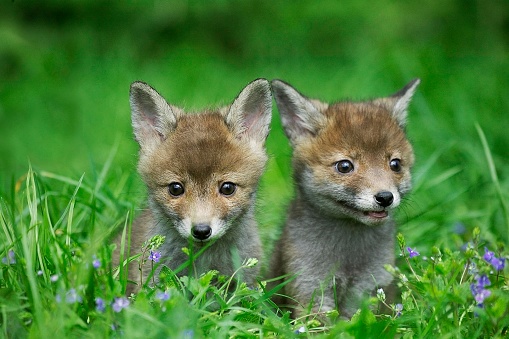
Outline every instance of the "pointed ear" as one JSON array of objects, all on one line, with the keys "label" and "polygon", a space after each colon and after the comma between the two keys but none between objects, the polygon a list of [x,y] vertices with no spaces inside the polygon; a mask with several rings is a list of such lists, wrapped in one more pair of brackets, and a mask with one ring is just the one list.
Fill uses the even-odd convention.
[{"label": "pointed ear", "polygon": [[272,99],[269,82],[265,79],[257,79],[247,85],[237,97],[229,108],[225,116],[225,120],[227,124],[237,135],[241,136],[245,135],[249,138],[263,144],[268,136],[272,110]]},{"label": "pointed ear", "polygon": [[320,129],[325,125],[325,117],[322,112],[327,109],[328,105],[317,100],[311,100],[302,95],[290,85],[280,80],[273,80],[271,83],[283,127],[287,136],[293,145],[296,140],[302,136],[312,135],[316,135]]},{"label": "pointed ear", "polygon": [[146,83],[140,82],[133,82],[130,88],[130,100],[132,124],[135,138],[143,150],[151,150],[167,137],[168,134],[175,129],[177,120],[177,114],[180,113],[180,109],[170,106],[160,94]]},{"label": "pointed ear", "polygon": [[391,111],[393,116],[401,127],[405,127],[408,113],[408,107],[411,99],[416,89],[420,82],[420,79],[417,78],[408,83],[407,85],[397,92],[389,97],[376,100],[375,101],[383,104],[387,109]]}]

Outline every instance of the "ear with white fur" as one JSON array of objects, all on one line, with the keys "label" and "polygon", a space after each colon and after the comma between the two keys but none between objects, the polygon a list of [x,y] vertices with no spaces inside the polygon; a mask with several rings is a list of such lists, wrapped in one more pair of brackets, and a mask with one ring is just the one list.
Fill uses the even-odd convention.
[{"label": "ear with white fur", "polygon": [[171,131],[175,129],[177,122],[177,117],[180,112],[180,109],[170,106],[162,96],[155,90],[147,84],[142,82],[133,82],[130,88],[130,100],[132,124],[135,138],[143,151],[150,151],[163,141]]},{"label": "ear with white fur", "polygon": [[393,116],[401,127],[405,127],[408,113],[408,107],[411,99],[416,89],[420,82],[420,79],[417,78],[408,83],[408,84],[399,91],[387,98],[379,99],[392,113]]},{"label": "ear with white fur", "polygon": [[271,119],[272,109],[272,99],[269,82],[265,79],[257,79],[247,85],[237,97],[229,108],[225,116],[225,120],[228,126],[234,130],[240,136],[245,135],[249,138],[258,142],[264,144],[269,132],[269,127]]},{"label": "ear with white fur", "polygon": [[303,136],[316,135],[320,129],[325,125],[325,118],[322,111],[328,108],[328,104],[309,99],[302,95],[290,85],[280,80],[273,80],[271,83],[283,127],[287,136],[293,145],[299,137]]}]

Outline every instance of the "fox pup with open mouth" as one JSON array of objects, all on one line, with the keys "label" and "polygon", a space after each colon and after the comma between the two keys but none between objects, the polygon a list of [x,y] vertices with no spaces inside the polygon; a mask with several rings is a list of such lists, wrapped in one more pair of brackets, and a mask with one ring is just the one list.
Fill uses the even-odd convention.
[{"label": "fox pup with open mouth", "polygon": [[297,300],[297,315],[312,302],[312,312],[324,312],[337,308],[343,317],[351,317],[357,309],[360,298],[377,288],[389,285],[393,277],[384,268],[384,264],[394,264],[394,249],[395,227],[392,217],[393,210],[400,205],[403,196],[411,190],[411,169],[414,159],[412,148],[405,135],[407,107],[420,80],[416,79],[392,96],[361,102],[348,101],[329,104],[306,98],[289,85],[279,80],[272,81],[273,91],[284,129],[293,149],[293,166],[296,195],[289,209],[287,221],[272,262],[272,277],[278,277],[289,273],[298,275],[286,285],[283,293]]},{"label": "fox pup with open mouth", "polygon": [[[161,254],[160,262],[174,270],[189,259],[182,249],[191,246],[195,254],[204,246],[210,246],[194,261],[192,271],[185,270],[179,274],[200,274],[210,270],[216,270],[225,275],[232,275],[236,269],[235,262],[261,257],[261,246],[254,214],[257,186],[267,160],[264,144],[269,131],[271,117],[272,101],[269,81],[259,78],[247,85],[229,107],[192,114],[185,114],[181,108],[168,104],[164,98],[148,85],[142,82],[132,83],[130,91],[130,101],[134,134],[140,148],[138,170],[148,189],[148,207],[133,223],[130,251],[124,258],[140,252],[144,242],[156,235],[166,236],[166,240],[158,250]],[[139,261],[134,261],[129,266],[128,280],[140,283]],[[243,272],[243,280],[249,284],[254,284],[258,269],[253,268]],[[146,262],[142,272],[144,282],[150,270],[150,264]],[[128,292],[137,291],[139,286],[128,285]],[[118,247],[115,256],[119,261]],[[120,235],[116,242],[120,246]]]}]

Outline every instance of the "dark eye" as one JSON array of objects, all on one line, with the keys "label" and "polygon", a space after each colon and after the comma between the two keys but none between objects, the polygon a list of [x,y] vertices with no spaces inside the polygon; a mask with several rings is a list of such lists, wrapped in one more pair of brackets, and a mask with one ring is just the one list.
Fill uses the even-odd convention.
[{"label": "dark eye", "polygon": [[183,185],[177,182],[173,182],[169,184],[169,186],[168,190],[171,196],[177,197],[183,194],[185,190],[184,189]]},{"label": "dark eye", "polygon": [[401,170],[401,160],[399,159],[392,159],[389,164],[392,171],[396,172],[400,172]]},{"label": "dark eye", "polygon": [[348,160],[342,160],[338,162],[335,165],[336,170],[341,173],[349,173],[353,171],[354,169],[354,165]]},{"label": "dark eye", "polygon": [[228,196],[232,195],[235,191],[236,190],[236,186],[234,183],[230,182],[226,182],[222,184],[219,190],[222,195]]}]

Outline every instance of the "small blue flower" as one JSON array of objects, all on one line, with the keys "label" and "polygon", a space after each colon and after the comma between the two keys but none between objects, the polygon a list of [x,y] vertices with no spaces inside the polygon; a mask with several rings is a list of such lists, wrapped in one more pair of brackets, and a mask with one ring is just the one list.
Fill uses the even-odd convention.
[{"label": "small blue flower", "polygon": [[483,259],[489,263],[491,262],[491,261],[494,257],[494,252],[489,251],[486,246],[485,248],[485,253],[483,257]]},{"label": "small blue flower", "polygon": [[98,296],[95,300],[96,306],[96,310],[101,313],[105,311],[105,307],[106,307],[105,303],[103,299],[99,297]]},{"label": "small blue flower", "polygon": [[55,282],[58,281],[58,274],[55,274],[50,276],[50,280],[51,282]]},{"label": "small blue flower", "polygon": [[377,297],[380,301],[384,301],[386,300],[386,296],[384,290],[382,288],[378,288],[380,289],[377,289],[376,293]]},{"label": "small blue flower", "polygon": [[505,258],[499,258],[493,257],[495,258],[492,258],[491,262],[490,262],[493,267],[498,271],[503,270],[505,266]]},{"label": "small blue flower", "polygon": [[2,258],[2,263],[6,265],[11,265],[16,264],[15,252],[13,250],[9,250],[7,256]]},{"label": "small blue flower", "polygon": [[472,283],[470,286],[471,291],[472,295],[473,295],[478,307],[483,307],[483,303],[485,299],[491,295],[491,291],[485,289],[485,287],[491,285],[491,283],[489,279],[486,275],[481,275],[483,276],[477,276],[475,277],[476,281],[476,283]]},{"label": "small blue flower", "polygon": [[483,304],[484,300],[491,295],[491,291],[485,289],[481,289],[474,297],[475,300],[478,304],[479,305]]},{"label": "small blue flower", "polygon": [[161,257],[161,253],[156,251],[152,251],[151,249],[148,259],[153,261],[154,262],[158,263]]},{"label": "small blue flower", "polygon": [[482,275],[477,277],[476,276],[477,283],[478,281],[478,286],[481,288],[485,288],[487,286],[491,285],[491,283],[487,275]]},{"label": "small blue flower", "polygon": [[99,269],[101,266],[101,262],[94,254],[93,259],[92,265],[95,269]]},{"label": "small blue flower", "polygon": [[397,317],[401,316],[403,308],[403,305],[399,303],[395,305],[394,309],[396,312],[395,316]]},{"label": "small blue flower", "polygon": [[82,299],[74,288],[71,288],[66,294],[66,302],[70,304],[75,303],[81,303],[82,301]]},{"label": "small blue flower", "polygon": [[306,332],[306,330],[304,326],[299,327],[297,330],[294,331],[295,334],[301,334]]},{"label": "small blue flower", "polygon": [[155,296],[155,298],[161,301],[165,301],[169,299],[170,297],[170,293],[167,291],[158,291]]},{"label": "small blue flower", "polygon": [[413,248],[407,247],[407,251],[409,252],[409,257],[412,258],[420,255],[420,253],[415,250],[411,249]]},{"label": "small blue flower", "polygon": [[123,309],[129,306],[130,302],[129,301],[126,297],[122,297],[118,298],[115,298],[115,299],[112,305],[112,309],[117,313],[121,311]]},{"label": "small blue flower", "polygon": [[485,254],[483,255],[483,259],[494,267],[495,270],[499,271],[504,269],[505,265],[505,258],[499,258],[495,257],[494,252],[489,251],[485,246]]}]

